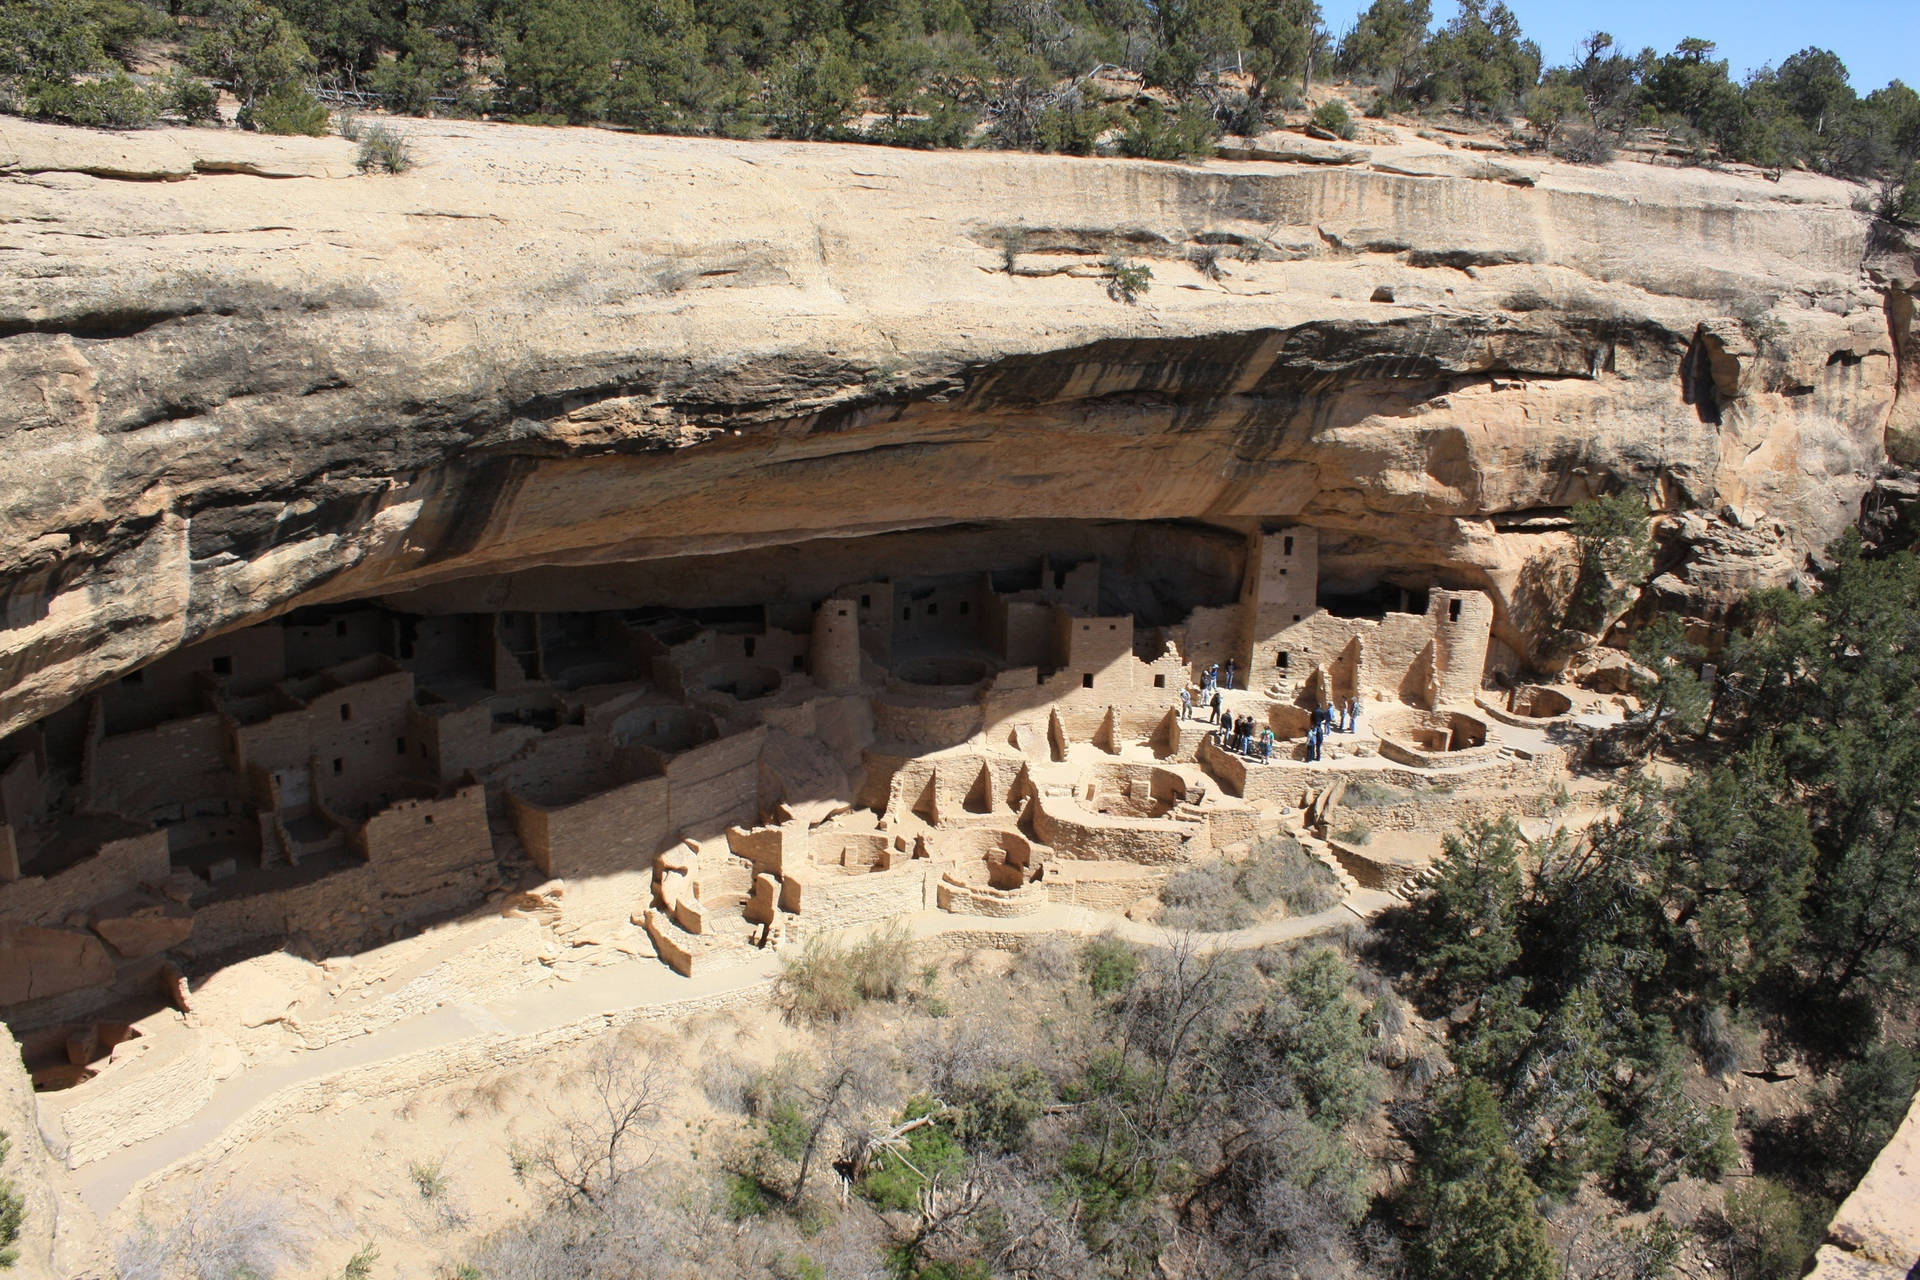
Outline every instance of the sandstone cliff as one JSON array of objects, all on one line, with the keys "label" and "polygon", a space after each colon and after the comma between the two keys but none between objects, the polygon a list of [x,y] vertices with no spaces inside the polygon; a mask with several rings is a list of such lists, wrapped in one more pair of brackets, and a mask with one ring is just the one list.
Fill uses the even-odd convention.
[{"label": "sandstone cliff", "polygon": [[[1916,253],[1850,208],[1852,188],[1801,174],[1779,182],[1625,164],[1594,170],[1473,156],[1418,142],[1343,153],[1348,163],[1216,162],[1205,166],[658,138],[474,124],[408,123],[419,167],[397,178],[354,174],[350,143],[178,130],[114,137],[11,121],[0,127],[0,428],[2,733],[175,646],[304,602],[405,593],[484,578],[497,600],[558,580],[551,569],[789,545],[816,538],[1012,519],[1196,520],[1234,529],[1279,516],[1321,527],[1325,572],[1362,585],[1388,569],[1493,592],[1500,639],[1524,653],[1546,626],[1529,575],[1561,548],[1564,506],[1626,482],[1671,514],[1662,591],[1704,614],[1755,583],[1785,580],[1850,520],[1887,456],[1920,456],[1920,360],[1912,330]],[[1154,284],[1138,307],[1109,298],[1099,264],[1115,252],[1151,266]],[[696,602],[727,603],[728,584],[709,575]]]}]

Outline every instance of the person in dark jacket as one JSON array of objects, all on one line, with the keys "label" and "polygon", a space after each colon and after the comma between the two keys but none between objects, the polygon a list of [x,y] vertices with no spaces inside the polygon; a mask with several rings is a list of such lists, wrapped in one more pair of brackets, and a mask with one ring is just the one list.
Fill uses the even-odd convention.
[{"label": "person in dark jacket", "polygon": [[1215,689],[1212,696],[1210,723],[1220,724],[1223,703],[1222,695],[1219,690]]}]

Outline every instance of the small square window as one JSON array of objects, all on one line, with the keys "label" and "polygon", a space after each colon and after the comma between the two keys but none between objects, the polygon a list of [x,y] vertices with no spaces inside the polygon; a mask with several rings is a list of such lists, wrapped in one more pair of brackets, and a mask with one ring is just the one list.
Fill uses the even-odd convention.
[{"label": "small square window", "polygon": [[1300,622],[1302,619],[1302,615],[1297,615],[1297,614],[1292,617],[1293,622]]},{"label": "small square window", "polygon": [[1279,576],[1288,576],[1288,570],[1282,567],[1279,571]]},{"label": "small square window", "polygon": [[232,674],[232,661],[230,656],[217,656],[212,658],[210,664],[212,672],[217,675],[226,676]]},{"label": "small square window", "polygon": [[872,599],[870,595],[863,594],[860,598],[860,607],[863,609],[871,608]]},{"label": "small square window", "polygon": [[332,761],[332,772],[336,775],[341,775],[344,771],[344,762],[343,758],[334,758]]},{"label": "small square window", "polygon": [[1166,675],[1157,673],[1154,677],[1154,687],[1164,689],[1166,686]]},{"label": "small square window", "polygon": [[844,618],[848,616],[848,610],[844,607],[837,609],[836,612],[836,617]]},{"label": "small square window", "polygon": [[1461,602],[1457,600],[1449,602],[1449,621],[1454,622],[1459,621],[1461,612]]},{"label": "small square window", "polygon": [[1117,632],[1117,623],[1110,623],[1109,628],[1110,632]]},{"label": "small square window", "polygon": [[1289,664],[1289,654],[1283,651],[1276,653],[1276,666],[1281,669],[1286,669]]},{"label": "small square window", "polygon": [[1082,688],[1091,690],[1094,686],[1094,677],[1092,673],[1083,673],[1082,680]]},{"label": "small square window", "polygon": [[424,816],[424,825],[433,825],[435,820],[433,814],[429,813]]}]

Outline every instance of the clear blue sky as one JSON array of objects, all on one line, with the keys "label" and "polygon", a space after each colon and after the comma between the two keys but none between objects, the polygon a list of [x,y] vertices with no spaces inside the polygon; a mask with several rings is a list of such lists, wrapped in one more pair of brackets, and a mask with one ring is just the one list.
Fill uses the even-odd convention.
[{"label": "clear blue sky", "polygon": [[[1831,49],[1846,63],[1856,92],[1867,93],[1895,78],[1920,89],[1920,0],[1702,0],[1612,0],[1598,4],[1570,3],[1565,0],[1506,0],[1528,37],[1538,43],[1547,66],[1569,62],[1577,42],[1595,27],[1609,32],[1630,54],[1647,45],[1664,54],[1686,36],[1699,36],[1718,43],[1717,57],[1728,59],[1735,80],[1811,45]],[[1324,20],[1337,38],[1367,6],[1368,0],[1321,0]],[[1433,0],[1435,23],[1444,23],[1458,12],[1454,0]]]}]

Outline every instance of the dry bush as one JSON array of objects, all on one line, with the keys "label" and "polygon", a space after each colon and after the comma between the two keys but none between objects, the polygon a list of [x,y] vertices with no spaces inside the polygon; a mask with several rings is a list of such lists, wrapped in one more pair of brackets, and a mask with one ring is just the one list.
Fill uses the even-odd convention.
[{"label": "dry bush", "polygon": [[809,938],[799,955],[787,955],[775,987],[774,1002],[790,1022],[843,1021],[869,1000],[899,1000],[907,991],[915,973],[911,938],[904,924],[895,919],[847,947],[821,934]]},{"label": "dry bush", "polygon": [[271,1280],[285,1268],[296,1267],[306,1258],[312,1237],[293,1205],[281,1198],[243,1193],[217,1198],[204,1186],[198,1190],[182,1218],[165,1231],[143,1216],[132,1235],[121,1238],[113,1250],[118,1280]]},{"label": "dry bush", "polygon": [[672,1085],[667,1062],[649,1049],[615,1039],[593,1056],[580,1075],[585,1098],[554,1113],[558,1130],[546,1143],[514,1153],[515,1173],[559,1203],[589,1206],[604,1204],[649,1163],[654,1152],[647,1136]]},{"label": "dry bush", "polygon": [[1045,934],[1026,940],[1017,954],[1016,963],[1021,974],[1029,980],[1055,984],[1067,982],[1078,974],[1079,962],[1077,948],[1067,939],[1057,934]]}]

